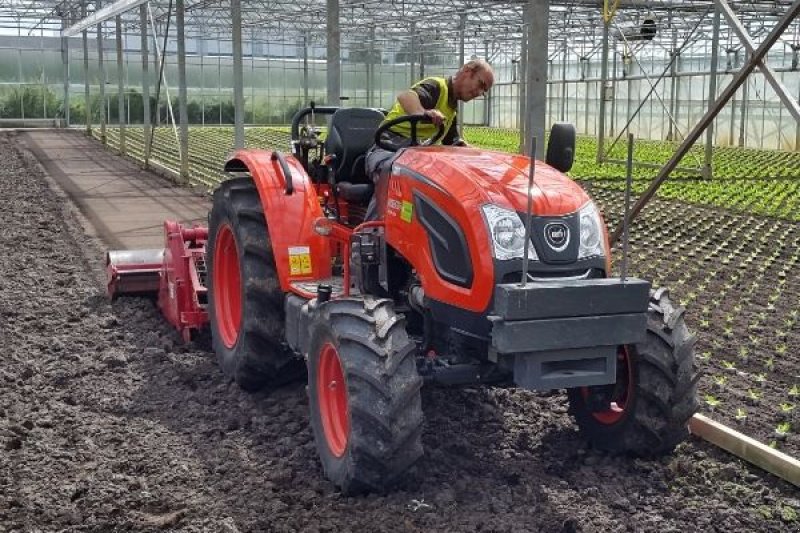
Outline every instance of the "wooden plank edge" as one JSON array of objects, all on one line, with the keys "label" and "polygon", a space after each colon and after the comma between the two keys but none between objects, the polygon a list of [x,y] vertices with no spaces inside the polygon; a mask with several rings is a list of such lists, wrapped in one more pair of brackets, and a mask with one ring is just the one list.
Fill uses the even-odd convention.
[{"label": "wooden plank edge", "polygon": [[800,488],[800,461],[786,454],[772,448],[758,441],[701,414],[695,414],[689,422],[689,428],[691,433],[783,479]]}]

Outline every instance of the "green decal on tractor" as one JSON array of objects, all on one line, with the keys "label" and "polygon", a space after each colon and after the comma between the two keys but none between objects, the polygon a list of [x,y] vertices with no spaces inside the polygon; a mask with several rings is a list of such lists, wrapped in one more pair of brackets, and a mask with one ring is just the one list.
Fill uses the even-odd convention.
[{"label": "green decal on tractor", "polygon": [[411,222],[413,213],[413,204],[407,201],[403,201],[402,204],[401,215],[401,219],[406,222]]}]

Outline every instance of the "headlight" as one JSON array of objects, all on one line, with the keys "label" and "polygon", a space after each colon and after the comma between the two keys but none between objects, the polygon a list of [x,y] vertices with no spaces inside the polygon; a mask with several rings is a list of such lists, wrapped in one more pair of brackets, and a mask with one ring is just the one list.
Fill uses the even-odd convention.
[{"label": "headlight", "polygon": [[603,227],[599,213],[593,202],[591,202],[579,211],[580,223],[580,244],[578,257],[581,258],[604,255],[603,236]]},{"label": "headlight", "polygon": [[[491,204],[482,206],[491,238],[494,257],[500,260],[505,260],[524,257],[525,227],[517,213]],[[531,240],[528,256],[530,260],[538,260],[538,256]]]}]

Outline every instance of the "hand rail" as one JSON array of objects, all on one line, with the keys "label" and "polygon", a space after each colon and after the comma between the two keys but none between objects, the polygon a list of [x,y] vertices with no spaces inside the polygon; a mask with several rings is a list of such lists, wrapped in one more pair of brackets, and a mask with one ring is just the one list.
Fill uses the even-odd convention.
[{"label": "hand rail", "polygon": [[271,155],[271,160],[273,161],[277,160],[281,168],[284,175],[285,189],[286,195],[290,195],[293,194],[294,190],[291,171],[285,159],[281,153],[274,150]]}]

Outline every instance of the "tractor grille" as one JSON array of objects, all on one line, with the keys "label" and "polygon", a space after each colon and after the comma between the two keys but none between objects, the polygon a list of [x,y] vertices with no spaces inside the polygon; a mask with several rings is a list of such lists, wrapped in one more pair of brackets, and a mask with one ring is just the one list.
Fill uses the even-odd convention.
[{"label": "tractor grille", "polygon": [[[548,270],[546,271],[528,270],[528,281],[576,279],[589,279],[604,278],[603,271],[597,268],[583,269],[559,271]],[[511,283],[520,283],[522,275],[521,270],[504,274],[501,282],[504,284]]]}]

